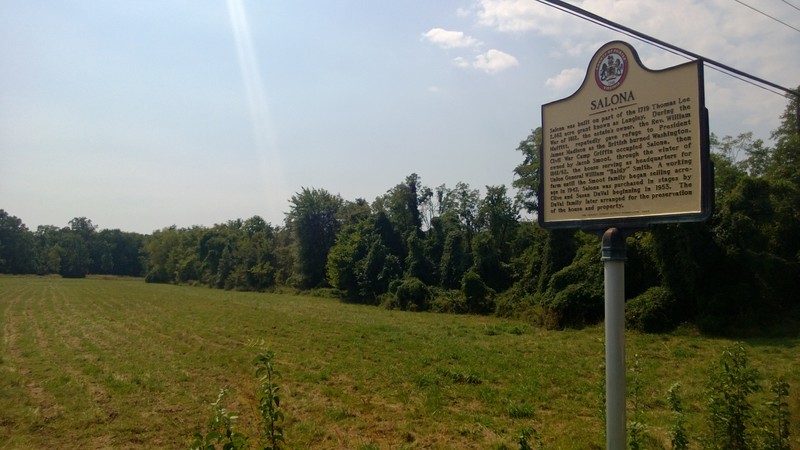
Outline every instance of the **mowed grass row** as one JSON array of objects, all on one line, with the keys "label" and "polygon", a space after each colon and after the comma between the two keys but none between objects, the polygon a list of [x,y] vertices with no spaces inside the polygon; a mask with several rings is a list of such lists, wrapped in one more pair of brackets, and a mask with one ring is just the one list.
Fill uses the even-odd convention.
[{"label": "mowed grass row", "polygon": [[[238,429],[258,436],[256,386],[251,359],[265,347],[275,351],[288,448],[370,449],[375,448],[519,448],[516,440],[522,427],[534,427],[548,448],[601,448],[605,445],[602,412],[603,370],[603,327],[561,331],[543,331],[518,322],[489,317],[400,312],[318,298],[146,284],[135,279],[103,279],[67,280],[55,277],[0,277],[0,448],[186,448],[193,433],[205,429],[220,387],[229,387],[228,408],[241,414]],[[707,373],[730,340],[706,338],[686,329],[667,335],[627,334],[628,368],[638,359],[641,397],[650,434],[665,444],[671,420],[665,393],[674,382],[682,382],[690,438],[698,438],[704,429]],[[751,364],[767,376],[783,373],[791,385],[792,439],[798,445],[800,410],[800,338],[746,341]],[[767,401],[764,393],[755,402]]]}]

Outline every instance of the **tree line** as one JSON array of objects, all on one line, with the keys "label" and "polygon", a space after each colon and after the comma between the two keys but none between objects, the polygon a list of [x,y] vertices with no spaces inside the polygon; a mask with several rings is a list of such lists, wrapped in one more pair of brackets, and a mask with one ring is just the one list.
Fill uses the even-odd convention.
[{"label": "tree line", "polygon": [[123,276],[141,276],[147,264],[147,256],[141,252],[146,236],[137,233],[123,232],[117,229],[99,231],[92,221],[84,217],[75,218],[69,221],[69,225],[62,228],[50,225],[38,227],[36,231],[30,231],[20,219],[0,209],[0,273],[17,274],[58,274],[68,278],[81,278],[89,274],[107,274]]},{"label": "tree line", "polygon": [[[489,314],[522,317],[549,327],[582,326],[603,320],[603,280],[599,237],[576,230],[543,230],[535,221],[521,218],[535,214],[540,177],[538,153],[542,129],[535,129],[517,146],[523,160],[514,170],[514,196],[503,186],[487,186],[483,195],[465,183],[428,187],[413,173],[373,201],[344,199],[321,188],[303,188],[293,196],[283,224],[277,227],[256,216],[207,227],[165,228],[148,235],[101,229],[85,218],[74,218],[65,229],[46,225],[30,232],[20,220],[0,209],[0,273],[59,273],[66,277],[82,277],[88,273],[141,276],[148,282],[207,285],[215,288],[264,291],[288,288],[337,296],[344,300],[409,310]],[[626,272],[627,321],[630,327],[651,331],[665,330],[688,320],[709,331],[755,331],[765,324],[796,323],[800,312],[800,186],[800,139],[797,127],[797,99],[793,97],[772,136],[772,147],[746,133],[736,137],[712,138],[716,203],[712,219],[701,223],[658,225],[629,236]]]}]

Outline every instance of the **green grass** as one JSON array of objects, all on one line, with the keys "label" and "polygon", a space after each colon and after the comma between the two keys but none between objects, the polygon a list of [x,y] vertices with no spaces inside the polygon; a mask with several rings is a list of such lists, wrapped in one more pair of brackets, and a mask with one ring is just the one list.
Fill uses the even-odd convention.
[{"label": "green grass", "polygon": [[[256,387],[251,360],[263,346],[275,351],[288,448],[315,449],[518,448],[517,438],[524,427],[534,427],[548,448],[600,448],[604,446],[601,398],[603,367],[603,327],[550,332],[523,323],[489,317],[400,312],[312,297],[218,291],[204,288],[153,285],[130,279],[67,280],[55,277],[0,277],[0,448],[186,448],[194,432],[205,429],[212,412],[210,405],[222,387],[229,387],[227,408],[242,415],[237,428],[252,435],[258,435]],[[703,431],[705,409],[703,392],[709,368],[730,340],[702,337],[689,328],[665,335],[626,334],[629,368],[635,354],[639,355],[645,420],[653,436],[665,444],[671,419],[665,393],[672,383],[681,381],[690,438],[696,439]],[[792,437],[795,446],[800,445],[800,338],[747,340],[746,346],[751,363],[766,376],[783,373],[791,385]]]}]

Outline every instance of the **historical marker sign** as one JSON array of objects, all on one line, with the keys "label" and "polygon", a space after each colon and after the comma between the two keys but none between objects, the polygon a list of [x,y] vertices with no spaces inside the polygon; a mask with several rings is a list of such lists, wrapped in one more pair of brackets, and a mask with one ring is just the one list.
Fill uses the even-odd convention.
[{"label": "historical marker sign", "polygon": [[539,222],[547,228],[585,228],[636,227],[654,223],[697,221],[706,219],[711,213],[713,190],[709,154],[707,112],[704,105],[703,65],[697,61],[657,71],[649,70],[642,65],[635,50],[627,43],[616,41],[602,46],[593,57],[582,85],[572,96],[542,106],[541,184],[539,191]]}]

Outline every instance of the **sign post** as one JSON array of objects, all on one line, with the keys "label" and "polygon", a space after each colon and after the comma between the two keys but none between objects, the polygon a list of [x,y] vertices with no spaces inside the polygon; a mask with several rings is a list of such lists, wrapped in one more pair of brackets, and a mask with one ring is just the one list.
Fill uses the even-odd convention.
[{"label": "sign post", "polygon": [[645,68],[634,49],[628,43],[613,41],[603,46],[594,54],[581,87],[571,96],[542,106],[542,143],[540,151],[541,180],[538,192],[538,220],[543,228],[578,228],[603,233],[601,259],[604,263],[606,360],[606,437],[608,450],[624,449],[626,444],[624,313],[624,262],[626,258],[625,234],[652,224],[701,221],[710,217],[713,203],[712,172],[709,154],[708,115],[704,105],[703,68],[700,60],[657,71]]},{"label": "sign post", "polygon": [[624,266],[626,258],[625,234],[616,228],[610,228],[602,236],[602,260],[604,264],[605,328],[606,422],[606,433],[607,449],[626,449],[626,402],[625,341],[625,321]]}]

